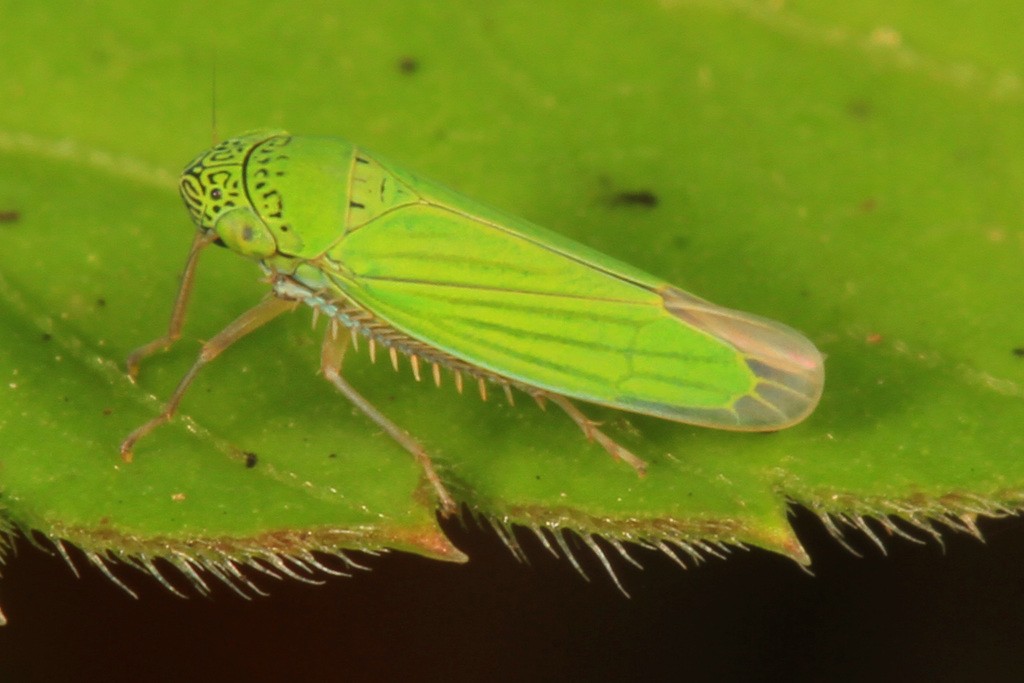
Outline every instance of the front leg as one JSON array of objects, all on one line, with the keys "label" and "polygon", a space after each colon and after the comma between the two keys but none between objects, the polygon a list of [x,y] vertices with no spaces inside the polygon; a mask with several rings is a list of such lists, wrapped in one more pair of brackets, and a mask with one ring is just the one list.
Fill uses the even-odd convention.
[{"label": "front leg", "polygon": [[169,421],[176,411],[179,404],[188,388],[200,370],[238,340],[286,311],[292,310],[297,306],[297,302],[275,298],[266,299],[244,313],[204,344],[195,362],[179,383],[159,415],[135,430],[122,443],[120,449],[122,459],[126,462],[131,462],[133,458],[133,450],[136,443],[159,426]]}]

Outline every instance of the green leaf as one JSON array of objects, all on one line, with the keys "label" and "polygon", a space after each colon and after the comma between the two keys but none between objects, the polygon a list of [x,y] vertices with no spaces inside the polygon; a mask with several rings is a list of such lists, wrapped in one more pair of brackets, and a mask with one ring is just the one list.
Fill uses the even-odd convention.
[{"label": "green leaf", "polygon": [[206,567],[237,583],[229,563],[256,564],[282,574],[318,568],[310,551],[398,549],[456,562],[465,558],[442,534],[413,460],[317,377],[319,336],[302,310],[247,337],[202,372],[173,421],[140,443],[131,465],[117,457],[121,438],[157,413],[205,340],[266,293],[255,267],[220,249],[203,257],[183,339],[169,352],[147,360],[136,386],[122,372],[129,350],[164,333],[193,228],[174,190],[178,169],[209,144],[214,62],[220,137],[263,126],[346,137],[463,191],[648,270],[717,303],[777,319],[806,332],[828,356],[826,393],[816,414],[797,427],[767,436],[713,431],[592,407],[584,410],[651,465],[644,480],[591,444],[557,411],[458,394],[448,376],[441,390],[355,353],[345,362],[348,379],[389,416],[425,443],[466,509],[505,530],[520,524],[565,547],[563,533],[572,530],[601,554],[595,536],[699,555],[732,544],[754,544],[809,562],[785,517],[790,501],[809,506],[836,531],[878,515],[892,531],[897,518],[934,532],[935,521],[973,531],[974,516],[1018,510],[1024,484],[1024,360],[1022,182],[1021,53],[1001,27],[1021,24],[1024,8],[1008,0],[967,7],[953,4],[789,2],[342,3],[331,12],[221,2],[196,10],[111,1],[54,10],[38,2],[6,10],[0,116],[0,503],[5,527],[80,546],[97,565],[116,557],[152,570],[160,557],[187,573]]}]

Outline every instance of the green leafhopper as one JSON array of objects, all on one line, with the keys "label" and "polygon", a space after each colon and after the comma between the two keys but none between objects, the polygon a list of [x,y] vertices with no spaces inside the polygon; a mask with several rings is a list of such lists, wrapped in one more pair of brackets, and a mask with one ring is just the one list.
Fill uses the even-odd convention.
[{"label": "green leafhopper", "polygon": [[339,139],[292,136],[283,132],[255,132],[222,142],[193,160],[182,173],[179,190],[197,228],[166,334],[132,352],[126,365],[133,379],[143,358],[169,347],[179,338],[200,252],[213,243],[257,261],[275,294],[243,314],[206,343],[159,416],[134,431],[121,445],[122,457],[130,461],[135,443],[171,417],[198,371],[238,339],[303,303],[330,320],[320,356],[323,375],[349,400],[414,456],[447,515],[456,507],[424,448],[359,394],[340,373],[347,346],[364,336],[372,359],[381,346],[397,369],[399,356],[407,356],[416,379],[428,370],[439,385],[442,367],[452,372],[460,392],[464,377],[476,383],[484,399],[490,383],[511,397],[513,389],[558,406],[594,441],[643,475],[646,463],[606,435],[575,406],[573,399],[676,421],[726,430],[773,431],[802,421],[816,406],[824,385],[823,357],[805,336],[777,322],[713,305],[638,269],[526,221],[475,202]]}]

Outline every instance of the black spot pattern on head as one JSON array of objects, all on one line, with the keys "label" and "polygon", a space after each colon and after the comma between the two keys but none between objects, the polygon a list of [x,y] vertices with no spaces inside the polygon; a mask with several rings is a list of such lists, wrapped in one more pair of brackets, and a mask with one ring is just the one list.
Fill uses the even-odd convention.
[{"label": "black spot pattern on head", "polygon": [[263,142],[253,150],[247,161],[246,172],[249,178],[252,193],[250,199],[258,213],[267,217],[281,219],[285,209],[280,193],[274,189],[267,189],[268,185],[267,180],[271,174],[270,165],[277,166],[274,175],[281,177],[287,175],[287,165],[281,166],[281,162],[287,162],[290,156],[283,150],[290,142],[291,138],[287,136],[277,136]]},{"label": "black spot pattern on head", "polygon": [[245,199],[242,178],[245,159],[252,149],[253,142],[251,138],[234,138],[220,143],[191,162],[183,172],[180,182],[180,194],[196,225],[211,228],[217,217],[224,209],[238,205]]}]

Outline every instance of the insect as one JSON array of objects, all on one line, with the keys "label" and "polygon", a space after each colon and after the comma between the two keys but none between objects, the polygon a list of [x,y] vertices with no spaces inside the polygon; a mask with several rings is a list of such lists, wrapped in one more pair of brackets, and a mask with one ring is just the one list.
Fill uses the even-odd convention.
[{"label": "insect", "polygon": [[446,515],[457,508],[424,447],[359,394],[340,372],[347,349],[365,337],[371,358],[383,350],[397,370],[399,357],[407,357],[416,380],[428,373],[439,386],[443,370],[450,371],[460,392],[465,380],[475,383],[484,400],[490,384],[512,396],[512,388],[563,410],[590,439],[643,475],[647,464],[604,433],[575,406],[573,399],[714,429],[773,432],[801,421],[816,407],[824,385],[823,358],[812,343],[795,330],[764,318],[716,306],[629,265],[531,223],[477,203],[339,139],[292,136],[284,132],[261,131],[223,141],[191,162],[180,177],[180,192],[197,228],[166,334],[132,352],[127,361],[128,375],[136,379],[142,360],[179,340],[200,253],[212,243],[257,261],[274,292],[207,341],[159,415],[131,433],[121,444],[122,457],[129,462],[136,443],[172,417],[199,370],[233,343],[283,313],[304,304],[330,319],[321,350],[321,370],[331,384],[416,459]]}]

